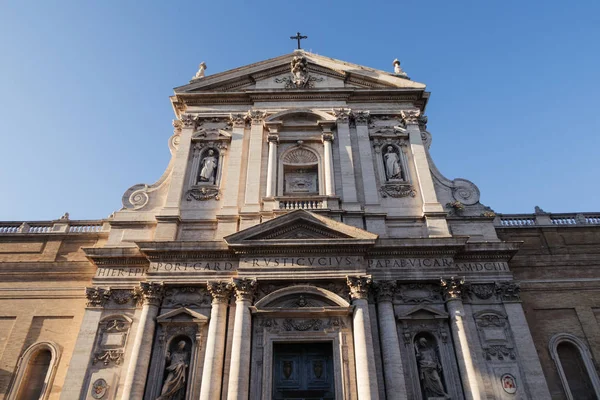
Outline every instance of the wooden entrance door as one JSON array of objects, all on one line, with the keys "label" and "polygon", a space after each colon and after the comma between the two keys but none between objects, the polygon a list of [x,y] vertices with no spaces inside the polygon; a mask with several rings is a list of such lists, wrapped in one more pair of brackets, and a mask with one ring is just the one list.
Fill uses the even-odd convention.
[{"label": "wooden entrance door", "polygon": [[335,400],[333,361],[333,351],[331,342],[318,342],[314,343],[273,343],[273,400],[285,400],[289,399],[300,400]]}]

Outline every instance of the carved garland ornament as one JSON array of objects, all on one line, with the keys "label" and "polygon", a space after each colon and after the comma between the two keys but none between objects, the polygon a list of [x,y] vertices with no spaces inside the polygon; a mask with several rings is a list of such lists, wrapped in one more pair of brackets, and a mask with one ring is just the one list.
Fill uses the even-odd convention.
[{"label": "carved garland ornament", "polygon": [[410,185],[400,185],[402,184],[393,185],[388,184],[380,187],[380,192],[383,198],[390,197],[399,198],[411,196],[409,197],[415,197],[416,193],[415,189]]},{"label": "carved garland ornament", "polygon": [[211,199],[220,200],[220,190],[216,188],[210,187],[202,187],[200,188],[194,188],[187,191],[186,198],[187,201],[197,200],[198,201],[206,201]]}]

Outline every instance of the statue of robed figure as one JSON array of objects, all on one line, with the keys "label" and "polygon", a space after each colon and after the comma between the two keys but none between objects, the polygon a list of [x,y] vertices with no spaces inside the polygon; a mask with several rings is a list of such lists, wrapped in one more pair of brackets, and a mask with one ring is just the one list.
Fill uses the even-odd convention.
[{"label": "statue of robed figure", "polygon": [[387,152],[384,156],[386,175],[387,180],[402,180],[402,169],[400,165],[400,160],[398,154],[394,150],[393,146],[387,146]]},{"label": "statue of robed figure", "polygon": [[218,161],[213,150],[211,148],[208,152],[207,156],[204,157],[202,161],[201,168],[199,176],[199,180],[202,182],[207,182],[214,183],[214,178],[215,172],[217,168]]},{"label": "statue of robed figure", "polygon": [[424,393],[424,399],[428,399],[432,397],[439,398],[449,399],[450,397],[445,391],[440,374],[442,367],[438,359],[435,347],[429,344],[426,338],[420,337],[415,344],[416,355],[421,383]]},{"label": "statue of robed figure", "polygon": [[189,352],[185,350],[186,344],[184,340],[178,342],[176,351],[171,352],[167,352],[167,360],[169,364],[166,370],[168,374],[163,384],[161,395],[155,400],[185,400],[185,395],[187,371],[189,360]]}]

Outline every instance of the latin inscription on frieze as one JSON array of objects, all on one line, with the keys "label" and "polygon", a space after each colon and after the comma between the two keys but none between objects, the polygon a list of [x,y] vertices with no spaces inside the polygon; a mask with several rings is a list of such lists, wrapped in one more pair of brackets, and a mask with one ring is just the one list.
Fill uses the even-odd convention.
[{"label": "latin inscription on frieze", "polygon": [[425,269],[451,269],[456,270],[453,260],[449,258],[395,258],[391,259],[372,259],[368,261],[369,268],[378,269],[410,269],[414,270]]},{"label": "latin inscription on frieze", "polygon": [[237,270],[237,262],[228,260],[211,260],[207,261],[172,262],[154,262],[150,264],[148,271],[150,273],[179,273],[202,272],[212,271],[219,272],[229,272]]},{"label": "latin inscription on frieze", "polygon": [[246,258],[240,259],[240,268],[272,268],[276,269],[289,268],[346,268],[359,267],[363,265],[364,259],[358,256],[329,256],[321,257],[307,256],[305,257],[262,257]]},{"label": "latin inscription on frieze", "polygon": [[505,262],[469,262],[467,263],[461,262],[455,264],[460,272],[496,272],[509,271],[508,264]]},{"label": "latin inscription on frieze", "polygon": [[146,269],[142,267],[110,267],[112,268],[104,267],[99,267],[96,272],[95,278],[131,278],[140,277],[144,276]]}]

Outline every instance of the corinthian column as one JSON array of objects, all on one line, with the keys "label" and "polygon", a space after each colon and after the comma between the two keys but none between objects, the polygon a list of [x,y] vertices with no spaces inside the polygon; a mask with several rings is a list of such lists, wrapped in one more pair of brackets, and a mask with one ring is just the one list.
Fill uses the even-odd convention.
[{"label": "corinthian column", "polygon": [[464,321],[465,314],[462,299],[462,288],[465,281],[461,279],[452,277],[448,279],[441,279],[441,285],[447,305],[448,312],[450,316],[450,322],[454,346],[461,377],[465,399],[468,400],[478,400],[481,398],[478,385],[476,372],[474,367],[468,342],[467,325]]},{"label": "corinthian column", "polygon": [[207,287],[213,298],[206,348],[200,395],[200,400],[216,400],[220,399],[223,373],[223,368],[225,344],[227,313],[227,308],[232,290],[232,284],[229,282],[208,282]]},{"label": "corinthian column", "polygon": [[162,283],[154,282],[142,282],[140,285],[143,304],[133,345],[124,385],[122,400],[141,400],[143,396],[145,387],[156,324],[155,322],[159,307],[163,297],[164,291],[164,287]]},{"label": "corinthian column", "polygon": [[236,298],[236,306],[233,335],[231,358],[231,362],[227,396],[228,400],[248,400],[249,388],[250,362],[251,340],[251,314],[249,308],[252,304],[252,301],[257,284],[256,279],[234,279],[233,282]]},{"label": "corinthian column", "polygon": [[276,183],[277,157],[277,153],[278,141],[279,137],[277,134],[277,128],[269,125],[268,146],[268,157],[267,176],[266,193],[266,197],[270,198],[275,196]]},{"label": "corinthian column", "polygon": [[358,400],[373,400],[378,399],[378,391],[372,335],[368,307],[368,289],[372,282],[371,278],[367,276],[360,277],[347,277],[347,283],[350,289],[350,293],[354,307],[353,320],[353,330],[355,357],[355,361],[358,395]]},{"label": "corinthian column", "polygon": [[382,353],[386,394],[387,399],[407,400],[406,386],[405,382],[396,322],[392,301],[396,285],[395,281],[378,281],[376,285],[377,304],[380,333],[380,341],[382,349]]},{"label": "corinthian column", "polygon": [[318,124],[321,125],[323,131],[322,136],[322,140],[324,148],[324,161],[323,165],[324,169],[325,185],[325,195],[330,196],[335,196],[334,171],[333,162],[332,147],[332,143],[334,138],[333,134],[331,130],[333,123],[329,122],[322,121]]}]

